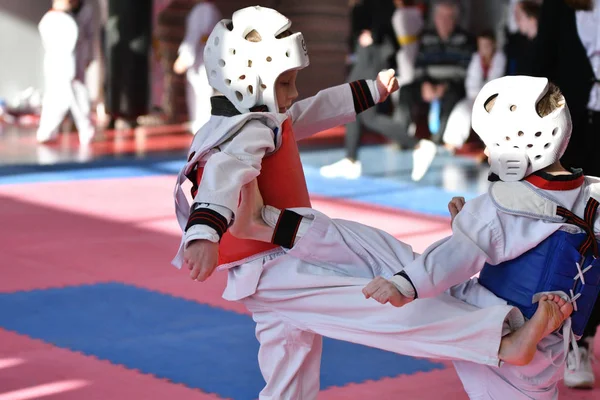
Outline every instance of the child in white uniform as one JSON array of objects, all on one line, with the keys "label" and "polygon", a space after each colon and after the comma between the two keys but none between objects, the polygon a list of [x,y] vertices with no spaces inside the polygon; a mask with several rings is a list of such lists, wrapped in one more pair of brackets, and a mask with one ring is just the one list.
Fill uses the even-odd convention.
[{"label": "child in white uniform", "polygon": [[[490,192],[467,203],[453,222],[453,235],[432,245],[419,257],[401,256],[411,248],[381,231],[348,221],[331,220],[316,211],[303,209],[280,211],[269,206],[261,211],[268,228],[256,216],[251,224],[240,218],[240,236],[249,236],[268,241],[288,231],[289,254],[309,264],[338,269],[355,268],[362,263],[380,268],[396,264],[400,271],[394,277],[378,276],[363,289],[365,296],[401,307],[414,306],[424,299],[438,296],[448,290],[454,296],[479,307],[501,304],[516,305],[531,322],[547,304],[539,307],[536,302],[548,293],[558,302],[548,309],[557,324],[549,324],[528,366],[503,365],[498,368],[458,360],[455,365],[470,397],[474,399],[554,399],[558,396],[557,383],[562,376],[568,340],[582,332],[597,297],[600,281],[597,236],[600,231],[597,212],[600,183],[596,178],[584,177],[580,171],[568,172],[558,162],[568,143],[571,130],[570,114],[559,90],[544,78],[506,77],[488,83],[476,99],[473,112],[473,127],[488,147],[492,171],[497,180],[491,185]],[[576,312],[566,322],[563,334],[553,332],[570,314],[574,307]],[[481,271],[479,279],[469,278]]]},{"label": "child in white uniform", "polygon": [[493,31],[480,33],[477,37],[477,52],[474,53],[468,68],[465,82],[466,98],[457,103],[450,114],[443,139],[445,146],[452,152],[461,147],[467,142],[471,132],[471,113],[475,99],[482,88],[488,82],[501,77],[505,75],[506,65],[506,57],[502,50],[497,49],[497,45],[495,36]]},{"label": "child in white uniform", "polygon": [[[360,264],[343,269],[309,265],[287,254],[280,246],[235,238],[226,230],[239,215],[237,210],[242,186],[256,178],[266,201],[281,208],[311,206],[295,141],[328,128],[351,121],[360,112],[385,99],[398,86],[392,70],[381,72],[376,81],[358,81],[324,90],[315,96],[291,105],[298,94],[295,85],[297,71],[309,65],[303,35],[289,32],[291,22],[273,9],[250,7],[235,12],[231,21],[219,21],[208,40],[204,56],[210,84],[223,95],[213,98],[212,117],[194,139],[187,164],[180,173],[175,193],[178,220],[184,233],[178,255],[172,263],[179,268],[187,264],[192,279],[203,281],[211,275],[217,265],[228,270],[228,283],[223,298],[243,302],[252,313],[257,326],[256,334],[260,343],[259,362],[266,384],[260,399],[316,399],[318,391],[322,335],[414,356],[459,359],[497,366],[501,359],[510,362],[523,362],[520,352],[523,347],[534,346],[538,339],[528,329],[520,329],[501,344],[502,332],[523,325],[522,316],[516,308],[503,304],[482,310],[445,295],[405,308],[384,308],[360,297],[361,289],[370,279],[381,274],[392,276],[398,265],[381,266]],[[192,181],[194,201],[191,210],[181,187],[187,177]],[[402,249],[401,258],[413,257],[412,250]]]},{"label": "child in white uniform", "polygon": [[213,94],[213,89],[209,84],[203,58],[204,47],[211,31],[221,18],[221,14],[213,2],[209,0],[204,0],[194,6],[187,17],[185,37],[178,50],[179,55],[173,67],[175,72],[179,74],[186,73],[187,82],[186,91],[186,97],[191,125],[191,131],[195,134],[210,118],[211,106],[210,99]]},{"label": "child in white uniform", "polygon": [[72,7],[69,0],[54,0],[52,9],[45,14],[38,26],[45,52],[44,63],[45,90],[43,100],[39,128],[37,132],[37,140],[41,143],[48,142],[56,138],[60,126],[65,116],[70,111],[78,130],[80,144],[85,145],[89,144],[95,134],[90,115],[90,106],[87,90],[83,82],[79,80],[76,74],[76,47],[79,35],[79,30],[76,20],[70,13]]},{"label": "child in white uniform", "polygon": [[396,8],[392,16],[392,25],[397,38],[398,42],[401,47],[397,52],[396,59],[398,68],[399,82],[400,87],[410,83],[414,80],[415,72],[415,64],[418,53],[419,45],[419,36],[423,28],[424,23],[421,9],[414,5],[414,1],[398,0],[394,0]]}]

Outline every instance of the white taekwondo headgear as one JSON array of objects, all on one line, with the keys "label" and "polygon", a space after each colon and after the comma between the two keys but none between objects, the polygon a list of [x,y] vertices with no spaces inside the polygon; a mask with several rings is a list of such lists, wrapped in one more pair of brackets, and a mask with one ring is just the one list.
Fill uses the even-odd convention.
[{"label": "white taekwondo headgear", "polygon": [[[295,33],[290,36],[278,39],[275,37],[291,27],[291,21],[275,10],[258,6],[253,6],[236,11],[230,20],[222,20],[216,25],[208,39],[204,52],[204,60],[210,85],[228,98],[240,112],[245,113],[255,106],[266,105],[270,112],[279,112],[275,91],[275,82],[280,75],[286,71],[303,68],[309,65],[309,60],[304,39],[301,33]],[[261,37],[261,42],[251,42],[245,39],[246,35],[254,29]]]},{"label": "white taekwondo headgear", "polygon": [[[489,82],[481,90],[475,100],[472,115],[472,127],[488,148],[491,172],[497,174],[502,181],[517,181],[558,161],[564,153],[570,138],[572,126],[569,110],[564,99],[559,107],[546,116],[541,117],[535,107],[548,91],[550,87],[549,79],[524,76],[506,76]],[[496,100],[488,113],[485,107],[491,100]]]}]

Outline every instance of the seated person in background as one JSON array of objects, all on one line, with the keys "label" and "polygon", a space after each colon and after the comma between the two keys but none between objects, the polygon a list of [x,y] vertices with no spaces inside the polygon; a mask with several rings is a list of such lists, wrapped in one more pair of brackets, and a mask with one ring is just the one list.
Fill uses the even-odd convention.
[{"label": "seated person in background", "polygon": [[436,144],[440,143],[451,111],[460,100],[465,97],[465,89],[464,84],[467,67],[476,48],[475,43],[471,35],[458,26],[459,8],[456,2],[451,0],[440,0],[434,5],[433,14],[435,29],[423,31],[420,41],[420,49],[417,59],[415,81],[401,89],[398,114],[403,124],[403,131],[407,132],[409,126],[413,121],[413,116],[421,114],[429,109],[430,119],[429,129],[431,133],[431,140],[421,140],[417,145],[413,155],[413,169],[412,178],[416,181],[420,180],[431,163],[437,151]]},{"label": "seated person in background", "polygon": [[470,136],[471,130],[471,113],[476,96],[486,83],[503,76],[506,68],[506,57],[502,50],[498,50],[495,36],[493,31],[485,31],[477,36],[477,52],[473,54],[467,73],[465,84],[466,97],[457,104],[452,111],[449,117],[446,129],[443,135],[443,139],[445,146],[449,151],[453,152],[464,145]]}]

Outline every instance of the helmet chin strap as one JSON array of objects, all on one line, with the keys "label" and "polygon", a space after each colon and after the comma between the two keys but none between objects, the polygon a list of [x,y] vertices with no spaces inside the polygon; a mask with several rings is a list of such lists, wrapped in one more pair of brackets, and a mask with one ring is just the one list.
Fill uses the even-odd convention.
[{"label": "helmet chin strap", "polygon": [[515,151],[508,152],[506,151],[498,152],[500,151],[490,151],[491,172],[497,174],[500,179],[505,182],[518,181],[523,179],[529,173],[529,158],[525,152],[515,149]]}]

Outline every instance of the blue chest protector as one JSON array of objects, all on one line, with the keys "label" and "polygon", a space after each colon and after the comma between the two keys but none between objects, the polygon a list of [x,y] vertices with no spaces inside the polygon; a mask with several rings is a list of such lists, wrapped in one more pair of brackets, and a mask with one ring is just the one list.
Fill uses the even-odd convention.
[{"label": "blue chest protector", "polygon": [[593,233],[593,219],[599,203],[591,198],[586,208],[586,219],[581,219],[562,207],[558,207],[557,214],[564,217],[567,223],[579,226],[586,232],[574,234],[563,231],[557,231],[537,246],[515,259],[496,265],[486,264],[480,273],[479,282],[489,290],[512,305],[520,309],[525,317],[531,318],[537,309],[537,303],[533,303],[534,295],[541,292],[561,291],[570,296],[574,304],[574,311],[571,317],[573,333],[578,336],[582,335],[595,303],[600,290],[600,259],[595,259],[598,255],[598,244]]}]

